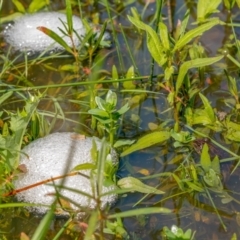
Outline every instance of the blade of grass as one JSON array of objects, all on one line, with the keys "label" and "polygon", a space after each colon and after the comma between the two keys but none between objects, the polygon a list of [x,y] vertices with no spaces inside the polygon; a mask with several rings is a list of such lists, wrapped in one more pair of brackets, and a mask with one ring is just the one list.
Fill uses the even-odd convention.
[{"label": "blade of grass", "polygon": [[120,217],[121,218],[126,217],[130,217],[142,215],[156,214],[157,213],[168,214],[172,213],[172,211],[171,209],[155,207],[152,207],[148,208],[142,208],[131,210],[126,211],[109,215],[108,218],[108,219],[112,219]]}]

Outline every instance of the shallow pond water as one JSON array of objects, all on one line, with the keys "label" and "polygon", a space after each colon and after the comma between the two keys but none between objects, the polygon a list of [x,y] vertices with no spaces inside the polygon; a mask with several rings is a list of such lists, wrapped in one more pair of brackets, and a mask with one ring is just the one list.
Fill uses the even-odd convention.
[{"label": "shallow pond water", "polygon": [[[135,29],[128,20],[127,15],[131,15],[131,8],[135,7],[141,15],[142,19],[145,23],[153,24],[155,17],[156,1],[136,1],[109,1],[110,9],[118,44],[113,41],[112,47],[99,49],[92,59],[86,59],[72,67],[75,59],[66,53],[43,56],[35,60],[37,56],[21,56],[9,53],[3,39],[1,55],[17,60],[13,63],[9,71],[5,71],[7,58],[1,57],[1,85],[0,89],[4,89],[6,85],[28,87],[45,86],[42,91],[46,91],[46,96],[40,103],[38,107],[42,117],[46,118],[52,132],[61,131],[75,131],[88,135],[98,135],[97,131],[92,130],[88,112],[90,99],[89,92],[94,91],[103,97],[109,87],[118,93],[118,106],[129,100],[131,108],[121,120],[117,135],[117,139],[136,139],[157,128],[170,128],[174,123],[174,112],[167,100],[167,91],[160,88],[159,83],[163,77],[163,70],[155,62],[153,72],[154,78],[151,85],[144,77],[150,75],[152,64],[152,60],[146,44],[146,36]],[[137,151],[121,158],[119,169],[117,173],[118,178],[132,176],[142,179],[145,183],[155,187],[159,186],[167,194],[162,195],[131,193],[120,196],[118,202],[111,208],[111,212],[119,212],[127,210],[154,206],[172,209],[172,213],[167,215],[157,214],[127,218],[123,219],[123,224],[129,235],[130,239],[165,239],[162,235],[162,227],[176,225],[184,230],[191,229],[196,232],[195,239],[231,239],[234,232],[240,238],[239,218],[240,206],[239,188],[240,178],[239,167],[230,175],[236,165],[235,161],[226,161],[221,164],[221,172],[220,176],[224,187],[236,200],[222,203],[217,192],[212,196],[216,208],[206,196],[189,192],[180,192],[178,186],[172,177],[166,180],[162,177],[149,178],[155,174],[173,172],[181,168],[190,156],[199,164],[201,150],[205,142],[201,137],[193,143],[191,152],[179,151],[173,147],[173,141]],[[223,59],[221,63],[208,67],[199,84],[203,93],[218,112],[229,113],[231,109],[225,99],[231,99],[227,83],[227,78],[223,71],[223,65],[235,77],[239,88],[239,69],[227,59]],[[23,213],[19,214],[17,210],[9,209],[1,212],[1,234],[8,239],[18,239],[21,231],[31,236],[38,225],[41,218]],[[229,43],[233,28],[218,25],[205,33],[199,40],[206,52],[206,56],[215,56],[222,49],[228,49],[234,56],[236,49]],[[162,16],[169,29],[174,30],[179,19],[183,19],[186,10],[190,8],[190,23],[195,22],[197,1],[167,1],[162,10]],[[134,83],[141,91],[126,89],[123,83],[116,87],[113,83],[102,83],[103,79],[111,79],[112,66],[115,65],[120,77],[124,77],[129,69],[134,63],[136,76],[143,76],[141,82],[135,79]],[[82,15],[92,21],[96,21],[101,24],[109,18],[103,1],[97,1],[92,6],[88,1],[84,1],[82,7]],[[24,103],[21,99],[29,97],[28,92],[14,92],[12,97],[1,105],[1,109],[12,111],[22,107]],[[239,143],[227,141],[219,132],[211,131],[210,136],[215,142],[239,155]],[[240,22],[239,9],[236,5],[229,13],[222,4],[219,8],[220,12],[216,14],[221,20],[229,22],[231,16],[236,23]],[[231,154],[210,141],[209,145],[211,157],[218,156],[220,160],[231,158]],[[1,11],[2,20],[9,16],[16,11],[11,1],[4,1]],[[65,9],[64,1],[53,0],[48,7],[48,11],[57,11]],[[53,224],[46,239],[51,239],[64,223],[64,218]],[[102,80],[92,85],[81,85],[60,87],[60,84]],[[29,137],[29,141],[46,134],[47,130],[43,128],[36,136]],[[198,70],[193,70],[190,77],[194,79],[198,77]],[[78,239],[67,234],[59,239]],[[25,7],[32,1],[21,1]],[[197,99],[195,105],[201,106],[201,100]],[[75,6],[74,12],[79,15],[79,9]],[[195,25],[188,24],[188,30],[192,29]],[[240,32],[236,26],[235,30],[237,37]],[[112,33],[111,24],[108,24],[108,30]],[[6,25],[5,20],[2,24],[2,30]],[[183,124],[182,129],[187,130],[187,126]],[[24,62],[29,61],[28,68]],[[236,122],[240,121],[237,116]]]}]

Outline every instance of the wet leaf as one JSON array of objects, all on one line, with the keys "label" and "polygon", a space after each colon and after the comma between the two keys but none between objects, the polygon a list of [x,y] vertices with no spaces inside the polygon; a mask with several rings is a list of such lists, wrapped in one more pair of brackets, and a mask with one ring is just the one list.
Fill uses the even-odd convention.
[{"label": "wet leaf", "polygon": [[125,156],[133,152],[144,149],[145,148],[149,147],[156,144],[162,143],[170,138],[170,133],[166,131],[160,131],[158,132],[154,132],[146,135],[142,137],[135,143],[129,147],[129,148],[122,152],[121,157]]},{"label": "wet leaf", "polygon": [[153,187],[147,185],[143,183],[139,180],[133,177],[127,177],[120,179],[117,183],[117,184],[121,189],[125,189],[130,191],[131,192],[137,191],[138,192],[150,194],[150,193],[157,194],[164,194],[164,192]]}]

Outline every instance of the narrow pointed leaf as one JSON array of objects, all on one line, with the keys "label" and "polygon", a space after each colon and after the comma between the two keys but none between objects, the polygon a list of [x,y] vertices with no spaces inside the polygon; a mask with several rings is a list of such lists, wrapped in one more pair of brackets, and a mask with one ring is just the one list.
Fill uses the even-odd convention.
[{"label": "narrow pointed leaf", "polygon": [[177,41],[173,50],[174,51],[182,49],[185,45],[191,41],[196,37],[201,35],[202,34],[206,31],[210,29],[214,26],[218,25],[221,22],[217,19],[215,19],[209,22],[199,26],[193,29],[188,32],[181,38]]},{"label": "narrow pointed leaf", "polygon": [[208,100],[203,94],[199,93],[199,97],[200,96],[202,101],[204,105],[205,111],[210,119],[211,119],[211,123],[213,124],[214,123],[216,119],[214,111],[211,105]]},{"label": "narrow pointed leaf", "polygon": [[210,58],[200,58],[189,61],[184,62],[181,66],[179,72],[177,79],[176,88],[176,95],[177,95],[179,90],[182,85],[184,78],[189,69],[193,68],[197,68],[207,66],[217,62],[221,60],[224,56],[222,55],[219,56]]},{"label": "narrow pointed leaf", "polygon": [[61,37],[53,31],[43,26],[38,27],[36,28],[50,37],[63,47],[65,50],[72,54],[74,54],[72,50],[68,45],[62,38],[63,37]]},{"label": "narrow pointed leaf", "polygon": [[208,172],[211,167],[211,160],[210,158],[208,145],[205,143],[202,150],[201,157],[201,165],[206,173],[207,172]]},{"label": "narrow pointed leaf", "polygon": [[118,213],[113,214],[108,216],[108,219],[111,219],[120,217],[120,218],[137,216],[142,215],[155,214],[157,213],[168,214],[172,213],[172,210],[170,209],[158,207],[153,207],[151,208],[143,208],[131,210]]},{"label": "narrow pointed leaf", "polygon": [[169,39],[167,26],[164,23],[160,22],[159,24],[160,38],[163,45],[165,49],[169,50],[170,48]]},{"label": "narrow pointed leaf", "polygon": [[128,16],[129,21],[133,23],[136,27],[146,31],[147,33],[147,43],[148,49],[151,55],[156,62],[161,66],[166,63],[167,59],[166,55],[165,54],[166,49],[164,49],[163,45],[160,40],[157,34],[152,28],[140,21],[130,16]]},{"label": "narrow pointed leaf", "polygon": [[125,156],[133,152],[149,147],[156,144],[162,143],[170,138],[170,133],[166,131],[158,131],[160,132],[156,132],[150,133],[142,137],[135,143],[129,147],[129,148],[122,152],[121,157]]},{"label": "narrow pointed leaf", "polygon": [[66,4],[66,13],[67,21],[68,29],[68,33],[71,34],[73,33],[73,25],[72,16],[72,12],[71,1],[69,0],[65,0]]},{"label": "narrow pointed leaf", "polygon": [[139,180],[133,177],[127,177],[120,179],[117,183],[117,185],[122,189],[129,189],[129,191],[134,192],[139,192],[149,194],[164,194],[164,192],[153,187],[147,185],[143,183]]}]

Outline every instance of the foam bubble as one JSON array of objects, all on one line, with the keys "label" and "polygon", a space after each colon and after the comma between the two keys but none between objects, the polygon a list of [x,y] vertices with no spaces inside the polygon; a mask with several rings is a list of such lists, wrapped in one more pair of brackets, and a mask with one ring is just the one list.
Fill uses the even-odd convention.
[{"label": "foam bubble", "polygon": [[[91,152],[93,138],[88,138],[82,139],[79,134],[67,132],[69,133],[55,133],[34,141],[27,146],[22,150],[27,156],[23,154],[21,155],[20,164],[25,164],[27,168],[27,173],[24,173],[15,183],[16,189],[22,188],[41,181],[64,174],[68,169],[68,172],[77,165],[84,163],[92,163]],[[37,204],[44,204],[49,206],[53,203],[54,197],[50,195],[55,192],[54,187],[44,184],[29,189],[28,190],[18,193],[16,198],[20,201]],[[91,195],[93,194],[97,194],[93,189],[89,179],[79,175],[66,177],[64,181],[64,186],[72,189],[79,190]],[[82,207],[93,208],[95,207],[95,202],[86,196],[80,194],[63,188],[60,192],[64,196],[65,196],[78,204]],[[117,195],[115,194],[110,194],[101,198],[103,209],[107,204],[111,204],[116,201]],[[38,207],[31,207],[29,211],[36,211],[37,213],[44,214],[50,208],[40,206]],[[102,192],[108,192],[116,189],[115,184],[107,187],[103,186]],[[112,149],[112,157],[115,165],[118,161],[116,152]],[[100,148],[101,142],[98,138],[94,138],[97,144],[98,149]],[[90,176],[90,170],[85,170],[80,173]],[[80,210],[77,206],[71,203],[71,208],[75,210]],[[58,185],[62,180],[57,180],[53,182]],[[67,212],[61,212],[62,215],[67,215]],[[96,182],[92,185],[96,188]]]},{"label": "foam bubble", "polygon": [[[37,52],[56,50],[64,50],[64,48],[47,35],[37,29],[37,27],[43,26],[50,29],[62,37],[63,40],[72,48],[72,42],[69,36],[65,36],[59,29],[65,30],[61,20],[65,23],[67,22],[65,14],[56,12],[41,12],[39,13],[25,15],[19,18],[12,24],[7,26],[3,32],[4,37],[7,43],[11,45],[14,49],[22,52],[26,51],[33,51]],[[86,33],[84,26],[81,19],[74,15],[72,18],[73,23],[73,27],[80,37],[83,37]],[[81,38],[80,40],[74,32],[73,37],[73,42],[75,46],[79,46]]]}]

